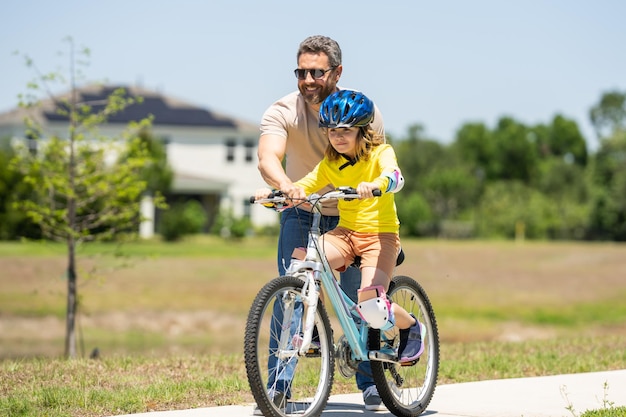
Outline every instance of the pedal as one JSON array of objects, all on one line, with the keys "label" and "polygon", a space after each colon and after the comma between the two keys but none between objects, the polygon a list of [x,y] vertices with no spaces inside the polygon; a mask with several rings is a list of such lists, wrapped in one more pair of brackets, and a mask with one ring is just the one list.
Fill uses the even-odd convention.
[{"label": "pedal", "polygon": [[306,357],[320,357],[321,355],[320,351],[320,347],[312,343],[309,348],[305,354]]},{"label": "pedal", "polygon": [[400,366],[405,367],[413,366],[419,362],[420,358],[417,358],[416,360],[408,362],[400,362]]}]

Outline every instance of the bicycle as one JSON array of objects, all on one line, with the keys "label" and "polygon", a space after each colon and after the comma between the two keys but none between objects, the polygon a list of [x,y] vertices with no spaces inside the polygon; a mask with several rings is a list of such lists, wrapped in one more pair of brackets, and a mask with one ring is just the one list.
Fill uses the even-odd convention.
[{"label": "bicycle", "polygon": [[[308,233],[308,243],[304,260],[292,259],[285,275],[272,280],[263,286],[254,299],[247,318],[244,342],[244,353],[248,383],[257,405],[265,417],[282,417],[295,414],[307,417],[318,417],[326,407],[332,388],[336,363],[339,372],[346,378],[354,376],[361,361],[371,361],[372,375],[382,401],[391,413],[400,417],[414,417],[423,413],[431,400],[437,384],[439,361],[439,342],[436,320],[430,300],[420,284],[408,276],[394,276],[387,291],[388,297],[411,313],[427,327],[424,353],[412,364],[400,364],[398,360],[399,329],[394,326],[389,332],[371,328],[360,317],[355,304],[342,290],[325,258],[323,248],[318,243],[320,234],[321,202],[330,199],[359,199],[355,188],[340,187],[323,195],[312,194],[304,201],[312,206],[313,220]],[[250,202],[260,204],[279,210],[289,204],[289,200],[278,191],[267,198],[258,200],[251,197]],[[287,372],[292,373],[288,387],[281,387],[283,395],[276,397],[276,386],[267,386],[271,375],[276,376]],[[326,307],[331,304],[343,333],[335,344],[333,331]],[[273,337],[275,346],[270,346],[270,333]]]}]

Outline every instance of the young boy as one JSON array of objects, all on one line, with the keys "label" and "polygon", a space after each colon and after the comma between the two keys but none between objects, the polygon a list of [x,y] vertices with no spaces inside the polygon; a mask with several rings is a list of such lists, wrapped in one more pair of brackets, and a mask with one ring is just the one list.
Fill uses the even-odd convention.
[{"label": "young boy", "polygon": [[[328,262],[333,269],[340,271],[351,265],[356,255],[361,257],[361,288],[358,293],[358,311],[371,327],[387,330],[396,325],[400,330],[399,360],[404,363],[415,361],[423,353],[426,328],[414,316],[395,303],[390,303],[386,295],[400,248],[399,225],[393,194],[403,188],[404,182],[393,148],[384,142],[384,138],[376,134],[370,125],[374,117],[374,104],[362,93],[350,90],[340,90],[327,97],[319,109],[319,126],[327,129],[329,142],[323,160],[305,177],[294,183],[296,187],[289,196],[296,201],[329,185],[336,186],[351,186],[357,190],[360,199],[350,201],[338,200],[338,208],[340,216],[338,226],[321,237],[320,242],[324,247]],[[269,195],[269,189],[257,190],[256,197],[261,198]],[[382,196],[374,198],[373,190],[381,190]]]}]

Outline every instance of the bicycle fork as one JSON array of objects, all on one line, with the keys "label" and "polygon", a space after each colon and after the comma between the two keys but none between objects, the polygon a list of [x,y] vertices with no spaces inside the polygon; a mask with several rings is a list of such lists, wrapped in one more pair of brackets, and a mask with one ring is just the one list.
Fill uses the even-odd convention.
[{"label": "bicycle fork", "polygon": [[305,309],[303,335],[303,339],[298,352],[299,355],[303,355],[307,353],[312,340],[314,326],[315,314],[319,298],[319,290],[314,279],[314,275],[312,271],[307,274],[307,278],[303,287],[301,295]]},{"label": "bicycle fork", "polygon": [[293,357],[294,355],[303,356],[308,352],[312,341],[316,309],[319,298],[319,291],[315,282],[312,271],[308,271],[300,277],[304,279],[304,285],[300,294],[305,315],[302,319],[302,328],[294,333],[290,331],[291,326],[294,320],[298,320],[295,313],[296,308],[297,296],[292,293],[284,294],[282,301],[285,309],[285,313],[283,317],[282,329],[277,356],[280,360],[287,360]]}]

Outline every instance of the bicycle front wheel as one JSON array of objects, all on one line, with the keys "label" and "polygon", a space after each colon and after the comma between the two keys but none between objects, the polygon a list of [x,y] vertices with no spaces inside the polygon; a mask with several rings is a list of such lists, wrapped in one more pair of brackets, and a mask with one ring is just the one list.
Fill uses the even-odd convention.
[{"label": "bicycle front wheel", "polygon": [[[437,325],[432,305],[426,293],[419,283],[407,276],[396,276],[391,281],[388,294],[392,301],[411,313],[426,326],[425,349],[418,362],[410,366],[402,366],[398,363],[371,361],[372,373],[380,396],[390,412],[397,416],[404,417],[415,417],[423,413],[430,402],[434,393],[437,382],[439,365],[439,341]],[[382,349],[397,350],[399,342],[399,330],[395,327],[389,331],[370,329],[369,336],[370,348],[377,350]]]},{"label": "bicycle front wheel", "polygon": [[313,340],[306,354],[301,356],[297,352],[302,340],[307,307],[302,303],[302,289],[305,281],[295,277],[283,276],[270,281],[260,290],[251,307],[248,317],[245,332],[244,354],[248,381],[258,408],[265,417],[281,417],[293,414],[308,417],[318,417],[326,406],[332,387],[334,375],[334,353],[331,327],[327,313],[320,300],[315,311]]}]

